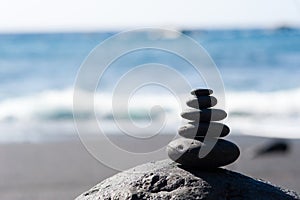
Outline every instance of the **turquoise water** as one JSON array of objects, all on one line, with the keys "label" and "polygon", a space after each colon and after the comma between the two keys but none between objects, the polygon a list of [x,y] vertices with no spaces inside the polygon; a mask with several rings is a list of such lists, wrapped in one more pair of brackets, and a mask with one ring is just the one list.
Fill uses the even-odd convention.
[{"label": "turquoise water", "polygon": [[[300,118],[300,29],[279,29],[277,30],[214,30],[182,31],[204,47],[212,58],[221,72],[228,99],[228,108],[230,115],[229,122],[238,127],[240,132],[247,132],[251,124],[255,123],[262,119],[266,120],[266,126],[257,129],[259,133],[252,133],[266,135],[271,126],[279,123],[278,134],[288,126],[291,137],[298,137],[299,127],[296,125]],[[94,47],[116,33],[73,33],[51,34],[26,34],[0,35],[0,127],[5,133],[1,140],[9,140],[13,138],[29,139],[38,135],[46,128],[50,134],[58,127],[54,124],[60,124],[63,132],[73,132],[72,125],[65,125],[72,122],[72,89],[78,69],[85,58]],[[191,82],[196,85],[198,80],[194,78],[189,65],[171,54],[154,50],[146,50],[131,54],[115,63],[104,78],[102,87],[108,103],[113,83],[119,77],[134,66],[152,62],[165,64],[174,68],[189,77]],[[136,118],[148,120],[147,107],[137,107],[132,115]],[[99,106],[99,117],[108,121],[112,119],[107,110]],[[176,113],[179,109],[171,104],[165,109],[172,114]],[[141,40],[146,35],[142,34],[135,39]],[[166,96],[161,96],[166,101],[172,101]],[[189,47],[180,47],[188,51]],[[147,97],[148,102],[152,99]],[[147,101],[143,99],[139,101]],[[12,133],[16,133],[14,137]]]}]

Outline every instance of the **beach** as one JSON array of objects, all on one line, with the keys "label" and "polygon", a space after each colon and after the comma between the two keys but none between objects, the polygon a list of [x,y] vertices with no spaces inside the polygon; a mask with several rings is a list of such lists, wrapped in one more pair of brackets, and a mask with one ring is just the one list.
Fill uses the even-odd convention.
[{"label": "beach", "polygon": [[[22,199],[73,199],[80,194],[104,179],[118,172],[103,165],[92,156],[88,152],[79,140],[75,139],[54,142],[32,143],[9,143],[0,145],[0,174],[1,178],[0,187],[0,198],[13,200]],[[265,138],[249,136],[230,136],[229,140],[236,142],[241,150],[241,155],[239,159],[228,168],[252,177],[262,179],[269,181],[273,184],[300,192],[300,162],[298,158],[300,157],[300,140],[290,140],[291,152],[283,154],[266,155],[253,159],[253,152],[258,148],[269,142],[271,138]],[[114,135],[121,142],[128,142],[122,135]],[[161,160],[167,158],[167,153],[157,157],[155,160]],[[164,139],[157,137],[157,143],[164,141]],[[97,141],[100,145],[103,141]],[[133,166],[139,163],[131,163]],[[135,144],[125,144],[131,146]]]},{"label": "beach", "polygon": [[[191,183],[193,192],[206,194],[208,186],[219,197],[223,195],[225,199],[248,197],[255,199],[262,184],[252,184],[248,176],[300,193],[300,15],[300,1],[245,1],[241,4],[237,1],[178,1],[128,1],[124,2],[102,1],[29,1],[7,1],[0,6],[0,102],[0,200],[33,200],[74,199],[100,182],[120,172],[144,163],[169,159],[175,160],[183,166],[170,165],[164,168],[164,175],[152,173],[161,162],[152,162],[149,173],[154,176],[146,181],[148,191],[154,191],[155,195],[178,188],[184,196],[189,189],[187,183]],[[191,180],[185,171],[171,173],[169,166],[182,170],[192,166],[214,172],[209,178],[214,184],[209,184],[208,179],[190,181],[199,176],[191,170]],[[126,186],[130,186],[130,192],[135,200],[147,196],[136,193],[127,176],[115,184],[109,180],[106,189],[111,185],[116,185],[124,191]],[[199,160],[198,153],[206,146],[210,147],[211,137],[226,137],[225,141],[219,139],[207,158]],[[198,147],[193,149],[186,140],[173,141],[179,137],[193,139],[191,144]],[[223,170],[215,170],[218,166],[246,175],[242,176]],[[188,150],[181,159],[175,158],[186,146]],[[269,200],[276,190],[264,190]],[[215,171],[222,171],[226,173],[224,177]],[[222,124],[214,124],[218,121],[226,126],[219,130]],[[173,179],[176,187],[167,180]],[[185,196],[181,199],[196,199]],[[90,195],[95,195],[95,187]],[[134,174],[141,171],[134,169]]]},{"label": "beach", "polygon": [[[74,84],[83,62],[95,47],[117,33],[106,31],[86,33],[32,33],[0,34],[0,86],[0,178],[0,199],[14,200],[19,199],[72,199],[104,179],[118,172],[99,162],[87,151],[77,135],[74,124],[74,115],[77,116],[76,123],[84,125],[79,134],[94,136],[99,133],[99,126],[90,126],[96,116],[102,131],[117,142],[119,147],[144,152],[166,146],[171,134],[164,134],[138,144],[120,134],[120,128],[115,122],[115,116],[128,125],[133,121],[143,127],[153,120],[158,123],[167,118],[163,126],[152,126],[160,128],[162,133],[177,133],[181,120],[180,114],[185,108],[180,106],[179,97],[189,97],[190,90],[173,94],[170,89],[180,89],[183,85],[176,78],[158,70],[148,71],[138,71],[131,80],[141,79],[144,87],[138,86],[139,90],[132,91],[131,99],[116,97],[121,103],[128,103],[127,109],[113,109],[114,89],[123,77],[137,67],[148,63],[158,63],[171,68],[183,77],[192,88],[208,88],[207,81],[188,61],[177,55],[155,49],[142,49],[117,58],[102,75],[96,89],[81,91],[85,95],[93,95],[95,104],[93,110],[83,101],[83,106],[74,110]],[[299,137],[300,99],[299,65],[300,61],[300,29],[294,29],[242,29],[182,30],[181,32],[199,43],[207,52],[215,64],[222,78],[226,99],[219,98],[215,87],[213,95],[219,100],[217,107],[228,112],[228,119],[224,122],[233,131],[227,139],[235,142],[241,148],[241,157],[227,168],[255,178],[263,179],[280,186],[300,192],[300,141]],[[176,35],[171,36],[161,32],[157,35],[141,32],[133,35],[134,41],[124,40],[124,49],[140,44],[140,41],[154,41],[159,44],[168,44],[172,47],[187,53],[188,58],[199,59],[198,55]],[[140,161],[127,157],[118,157],[106,148],[107,141],[99,138],[91,141],[101,148],[106,157],[122,165],[133,167],[143,162],[166,159],[168,154],[164,151],[154,157]],[[253,158],[255,151],[272,141],[271,137],[284,138],[289,141],[291,149],[288,153],[281,153]],[[120,42],[114,42],[99,58],[109,58],[120,46]],[[172,87],[160,87],[160,81],[155,81],[147,87],[143,82],[150,77],[158,77],[166,83],[172,83]],[[134,136],[141,137],[157,131],[139,129]],[[99,62],[92,61],[91,76],[99,69]],[[128,82],[120,85],[133,85]],[[87,76],[87,82],[88,84],[91,77]]]}]

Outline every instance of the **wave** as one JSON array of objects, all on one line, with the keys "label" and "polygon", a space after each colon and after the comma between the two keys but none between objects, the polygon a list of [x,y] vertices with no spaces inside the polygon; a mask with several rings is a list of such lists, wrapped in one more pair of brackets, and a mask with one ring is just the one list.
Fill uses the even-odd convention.
[{"label": "wave", "polygon": [[[300,118],[300,88],[289,90],[285,90],[270,92],[265,92],[243,91],[244,92],[230,91],[226,92],[226,109],[230,115],[226,121],[235,133],[276,137],[284,137],[299,138],[300,126],[299,122]],[[139,95],[133,96],[129,103],[129,115],[125,112],[116,110],[113,116],[112,111],[111,94],[107,93],[97,93],[95,96],[95,114],[82,106],[76,114],[79,120],[86,121],[91,119],[95,116],[104,123],[111,124],[116,117],[120,120],[128,121],[131,120],[137,123],[146,124],[151,122],[151,120],[160,120],[162,116],[168,119],[167,129],[173,131],[179,127],[181,121],[180,117],[181,107],[174,96],[167,94],[156,95],[156,94]],[[9,99],[0,101],[0,121],[2,129],[7,124],[12,125],[12,123],[39,124],[55,123],[60,124],[64,122],[73,122],[73,90],[69,88],[64,90],[55,91],[51,90],[29,96]],[[151,109],[152,107],[160,104],[161,109]],[[117,130],[112,128],[112,132]]]},{"label": "wave", "polygon": [[300,88],[289,90],[285,90],[270,92],[232,92],[228,92],[226,96],[227,98],[227,105],[229,112],[228,121],[233,129],[243,134],[247,134],[259,136],[293,138],[300,138]]},{"label": "wave", "polygon": [[[58,91],[52,90],[30,96],[8,99],[0,102],[0,122],[8,121],[31,120],[36,120],[40,121],[49,120],[66,120],[73,119],[73,89],[67,89]],[[141,95],[136,98],[134,97],[130,100],[129,107],[130,118],[138,120],[149,119],[149,107],[159,105],[168,113],[178,110],[177,102],[174,98],[167,95],[159,95],[161,96],[153,95]],[[114,117],[112,114],[112,95],[107,93],[105,94],[95,94],[95,104],[94,106],[96,115],[102,119],[110,120]],[[76,115],[83,120],[93,117],[94,113],[89,111],[89,106],[83,107],[77,109],[80,113]],[[125,113],[115,113],[120,118],[127,118],[127,112]],[[159,117],[160,113],[154,110],[152,117]],[[82,92],[82,95],[89,95],[88,93]],[[115,112],[119,112],[117,108]]]}]

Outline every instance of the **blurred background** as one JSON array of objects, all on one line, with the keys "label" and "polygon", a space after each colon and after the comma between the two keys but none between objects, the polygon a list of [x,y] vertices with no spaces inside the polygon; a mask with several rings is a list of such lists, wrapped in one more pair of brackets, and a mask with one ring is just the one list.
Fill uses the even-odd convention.
[{"label": "blurred background", "polygon": [[[73,121],[73,86],[80,66],[91,50],[103,41],[121,31],[146,27],[165,28],[175,30],[192,38],[205,48],[217,66],[223,79],[226,97],[226,109],[229,114],[226,124],[230,125],[232,140],[236,141],[242,150],[242,157],[229,168],[259,178],[266,179],[274,183],[300,192],[300,166],[298,162],[300,154],[300,80],[300,0],[254,0],[202,1],[192,0],[140,1],[136,0],[114,1],[27,0],[29,1],[12,0],[1,2],[0,10],[0,158],[1,166],[0,199],[72,199],[98,182],[117,172],[96,161],[84,148],[80,142]],[[117,137],[120,142],[132,146],[113,125],[113,119],[109,107],[114,84],[124,73],[138,65],[148,63],[161,63],[172,67],[184,75],[194,87],[205,87],[204,81],[196,78],[190,66],[173,55],[152,50],[131,53],[114,63],[106,73],[97,92],[96,114],[99,120],[103,123],[111,137]],[[152,88],[136,96],[131,108],[131,117],[139,123],[149,122],[149,108],[159,102],[171,120],[161,136],[167,139],[156,141],[161,143],[166,142],[170,134],[176,134],[179,123],[181,109],[168,91],[158,88]],[[166,34],[162,31],[159,35],[153,35],[142,32],[136,35],[136,41],[150,38],[158,41],[174,40],[174,44],[189,51],[189,47],[176,42],[177,36]],[[255,156],[257,152],[263,152],[265,148],[278,144],[285,146],[263,156]],[[97,130],[86,129],[88,134],[97,134]],[[88,122],[91,115],[85,115],[81,120]],[[112,46],[107,52],[113,52],[116,46]],[[157,112],[153,117],[159,117],[161,113]],[[167,156],[163,155],[158,160]]]}]

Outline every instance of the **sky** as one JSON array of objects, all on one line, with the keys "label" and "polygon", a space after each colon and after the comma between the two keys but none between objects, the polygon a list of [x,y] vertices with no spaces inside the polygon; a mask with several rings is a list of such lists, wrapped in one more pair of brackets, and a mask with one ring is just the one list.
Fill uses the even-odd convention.
[{"label": "sky", "polygon": [[0,32],[35,32],[72,31],[120,30],[130,28],[147,27],[162,27],[182,29],[187,28],[270,28],[281,26],[295,26],[300,27],[300,0],[198,0],[109,0],[105,1],[95,0],[0,0]]}]

